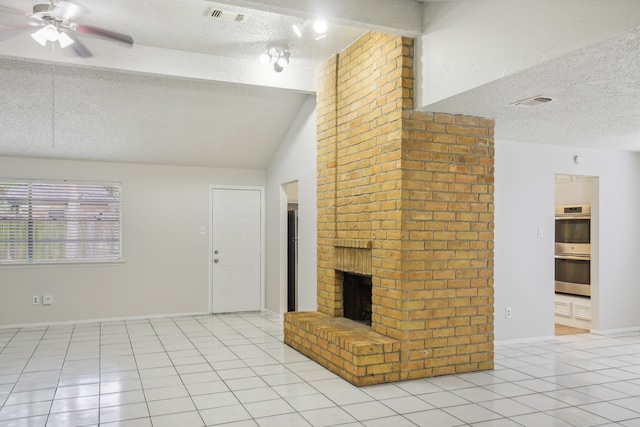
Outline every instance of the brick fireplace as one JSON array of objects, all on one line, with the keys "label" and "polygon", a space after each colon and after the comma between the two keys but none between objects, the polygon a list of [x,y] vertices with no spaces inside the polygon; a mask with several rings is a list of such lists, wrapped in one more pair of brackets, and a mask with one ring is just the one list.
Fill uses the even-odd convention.
[{"label": "brick fireplace", "polygon": [[[317,312],[294,312],[285,314],[285,342],[357,386],[488,369],[493,369],[493,167],[494,161],[493,120],[476,117],[413,111],[413,40],[372,31],[343,52],[327,61],[320,72],[317,95],[318,173],[318,261]],[[371,276],[371,326],[343,317],[343,273]]]}]

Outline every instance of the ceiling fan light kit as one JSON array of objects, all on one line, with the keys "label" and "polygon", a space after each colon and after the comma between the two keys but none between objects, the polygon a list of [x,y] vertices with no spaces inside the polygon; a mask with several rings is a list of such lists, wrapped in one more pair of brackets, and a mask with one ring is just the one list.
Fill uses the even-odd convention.
[{"label": "ceiling fan light kit", "polygon": [[74,43],[70,36],[64,32],[59,31],[54,24],[48,24],[31,34],[31,37],[42,46],[46,46],[48,41],[54,42],[58,42],[61,48],[65,48]]}]

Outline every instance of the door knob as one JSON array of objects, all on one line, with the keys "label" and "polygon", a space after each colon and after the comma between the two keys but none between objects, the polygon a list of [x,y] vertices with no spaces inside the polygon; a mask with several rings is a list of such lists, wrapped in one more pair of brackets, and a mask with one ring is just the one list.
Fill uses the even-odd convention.
[{"label": "door knob", "polygon": [[214,254],[218,254],[219,252],[220,251],[216,250],[215,249]]},{"label": "door knob", "polygon": [[214,258],[214,263],[218,263],[219,261],[220,260],[216,258],[215,260]]}]

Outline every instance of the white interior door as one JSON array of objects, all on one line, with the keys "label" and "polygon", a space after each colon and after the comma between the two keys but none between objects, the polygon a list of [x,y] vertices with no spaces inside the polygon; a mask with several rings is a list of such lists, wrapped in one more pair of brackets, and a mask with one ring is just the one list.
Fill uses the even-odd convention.
[{"label": "white interior door", "polygon": [[211,236],[212,250],[212,309],[213,313],[229,312],[253,311],[261,309],[261,234],[261,191],[257,189],[226,189],[212,188],[211,208],[212,218]]}]

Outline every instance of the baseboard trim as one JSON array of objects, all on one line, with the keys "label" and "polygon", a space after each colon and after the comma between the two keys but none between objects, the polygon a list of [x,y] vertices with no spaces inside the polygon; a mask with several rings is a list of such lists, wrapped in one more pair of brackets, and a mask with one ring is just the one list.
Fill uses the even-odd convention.
[{"label": "baseboard trim", "polygon": [[279,319],[280,320],[284,320],[284,315],[276,312],[269,309],[263,308],[262,311]]},{"label": "baseboard trim", "polygon": [[179,313],[131,316],[108,318],[89,319],[77,320],[42,322],[2,325],[0,325],[0,329],[32,328],[54,326],[59,326],[73,324],[80,324],[125,321],[164,318],[196,316],[208,315],[211,313],[205,312],[191,312],[189,313]]},{"label": "baseboard trim", "polygon": [[591,329],[590,332],[597,335],[601,335],[618,334],[623,333],[636,332],[640,331],[640,326],[634,326],[636,327],[621,328],[615,329],[601,330],[597,330]]},{"label": "baseboard trim", "polygon": [[539,336],[541,337],[520,338],[516,339],[506,340],[494,341],[494,345],[506,345],[517,344],[530,343],[544,341],[555,340],[557,336]]}]

